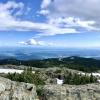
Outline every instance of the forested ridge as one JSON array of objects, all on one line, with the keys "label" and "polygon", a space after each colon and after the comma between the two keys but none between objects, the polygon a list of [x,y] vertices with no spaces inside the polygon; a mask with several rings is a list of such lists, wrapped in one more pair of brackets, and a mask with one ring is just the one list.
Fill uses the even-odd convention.
[{"label": "forested ridge", "polygon": [[87,58],[72,56],[74,57],[59,58],[54,58],[39,60],[26,60],[28,61],[13,59],[6,59],[0,60],[0,65],[12,64],[13,65],[23,65],[35,67],[39,68],[43,68],[56,67],[64,67],[77,70],[88,72],[92,72],[96,71],[100,69],[100,60],[98,60],[91,58]]}]

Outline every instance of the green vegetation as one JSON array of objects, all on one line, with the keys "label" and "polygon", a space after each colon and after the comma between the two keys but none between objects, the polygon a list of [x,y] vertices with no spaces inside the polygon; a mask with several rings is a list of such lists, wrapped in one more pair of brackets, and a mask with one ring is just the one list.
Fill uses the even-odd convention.
[{"label": "green vegetation", "polygon": [[[37,94],[40,98],[42,98],[43,94],[43,86],[37,86],[36,90]],[[40,99],[40,100],[41,100],[42,99]]]},{"label": "green vegetation", "polygon": [[[21,61],[14,59],[4,60],[0,60],[0,64],[3,65],[7,64],[20,65],[20,64],[24,65],[31,66],[39,68],[47,68],[52,67],[67,68],[78,70],[86,72],[92,72],[96,71],[100,69],[100,60],[98,60],[90,58],[74,57],[67,57],[69,58],[64,58],[60,60],[57,58],[48,59],[40,60],[33,60],[25,61]],[[24,71],[24,72],[20,74],[16,73],[12,74],[10,73],[5,76],[5,77],[10,79],[14,81],[24,82],[28,83],[32,83],[38,85],[44,85],[45,83],[43,79],[41,79],[39,74],[37,71],[34,75],[32,72],[32,68],[28,68],[28,69]],[[91,74],[91,76],[84,75],[74,74],[67,72],[65,72],[63,78],[64,76],[64,83],[69,84],[77,84],[75,85],[83,84],[94,83],[98,80]],[[50,72],[44,72],[44,74],[45,74],[49,77],[54,78],[54,76],[56,76],[60,74],[61,76],[62,70],[56,70],[54,73]]]},{"label": "green vegetation", "polygon": [[[62,79],[64,80],[64,84],[79,85],[84,84],[95,83],[97,82],[97,78],[95,77],[91,74],[90,76],[88,75],[83,75],[73,72],[73,73],[68,71],[64,71],[64,73],[62,69],[59,69],[53,72],[49,71],[46,72],[44,69],[44,72],[38,71],[34,73],[32,73],[32,67],[30,67],[26,69],[20,74],[16,73],[12,73],[4,74],[3,77],[8,78],[14,81],[29,83],[35,84],[35,85],[40,88],[36,88],[39,90],[37,90],[39,95],[42,95],[41,92],[42,89],[38,86],[42,86],[41,87],[46,84],[47,80],[50,79],[50,85],[51,83],[53,84],[54,82],[54,85],[56,81],[54,80],[57,78]],[[45,77],[47,78],[44,78]]]},{"label": "green vegetation", "polygon": [[[90,58],[76,57],[66,57],[68,58],[64,58],[60,60],[58,58],[54,58],[41,60],[33,60],[23,61],[14,59],[10,59],[0,60],[0,65],[10,64],[15,65],[23,65],[35,67],[39,68],[43,68],[56,67],[61,67],[59,68],[63,67],[73,69],[82,71],[87,72],[94,72],[98,70],[100,70],[100,60],[98,60]],[[73,58],[75,59],[72,59]]]},{"label": "green vegetation", "polygon": [[78,85],[80,85],[92,83],[96,83],[97,82],[97,78],[92,75],[92,74],[89,76],[85,75],[81,75],[80,73],[80,75],[75,73],[73,75],[71,72],[69,73],[65,76],[64,77],[64,84]]},{"label": "green vegetation", "polygon": [[11,80],[21,82],[32,83],[36,85],[44,85],[45,84],[44,80],[41,79],[38,74],[34,74],[33,75],[32,70],[33,69],[29,68],[25,70],[24,71],[24,72],[20,74],[16,73],[12,73],[14,74],[10,73],[6,74],[5,77],[11,79]]}]

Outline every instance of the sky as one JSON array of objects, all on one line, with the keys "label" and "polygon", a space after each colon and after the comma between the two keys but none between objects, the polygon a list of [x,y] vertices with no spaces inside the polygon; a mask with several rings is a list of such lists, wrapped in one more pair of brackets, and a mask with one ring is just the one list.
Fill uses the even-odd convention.
[{"label": "sky", "polygon": [[70,48],[68,47],[83,48],[100,48],[100,8],[99,3],[100,5],[100,0],[0,0],[0,46],[18,46],[22,47],[23,46],[27,47],[31,46],[36,47],[58,47],[62,48],[65,47]]}]

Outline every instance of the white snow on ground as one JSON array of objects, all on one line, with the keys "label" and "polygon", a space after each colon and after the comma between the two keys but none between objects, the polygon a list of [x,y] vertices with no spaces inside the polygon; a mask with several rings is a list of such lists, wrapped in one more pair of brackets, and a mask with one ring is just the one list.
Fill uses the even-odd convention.
[{"label": "white snow on ground", "polygon": [[99,82],[100,84],[100,80],[96,80]]},{"label": "white snow on ground", "polygon": [[[100,73],[95,73],[97,72],[93,73],[92,74],[92,75],[96,77],[100,77]],[[77,73],[82,75],[86,75],[90,76],[91,74],[92,73],[85,73],[81,72],[83,73]],[[100,83],[100,79],[96,80]]]},{"label": "white snow on ground", "polygon": [[[92,73],[93,76],[99,76],[100,78],[100,73]],[[85,74],[89,76],[92,74],[90,73],[77,73],[80,74],[85,75]]]},{"label": "white snow on ground", "polygon": [[[20,74],[24,71],[23,70],[11,69],[0,69],[0,73],[6,73],[4,74],[11,73],[15,73],[15,72]],[[35,73],[34,70],[33,73]]]},{"label": "white snow on ground", "polygon": [[99,76],[100,78],[100,73],[92,73],[93,76]]},{"label": "white snow on ground", "polygon": [[63,84],[63,80],[61,80],[57,78],[56,77],[57,81],[57,84],[62,85]]}]

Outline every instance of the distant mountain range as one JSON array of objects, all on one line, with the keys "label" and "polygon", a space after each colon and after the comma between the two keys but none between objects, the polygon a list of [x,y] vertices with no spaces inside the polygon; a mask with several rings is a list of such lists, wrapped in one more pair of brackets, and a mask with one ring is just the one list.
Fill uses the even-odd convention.
[{"label": "distant mountain range", "polygon": [[64,49],[56,48],[57,49],[51,48],[44,48],[46,49],[42,48],[40,48],[28,47],[30,48],[26,47],[3,47],[1,48],[0,49],[0,59],[4,59],[13,58],[20,60],[27,60],[36,59],[40,59],[55,58],[60,58],[72,56],[78,56],[82,57],[91,58],[100,59],[100,49],[84,49],[68,48],[62,48]]},{"label": "distant mountain range", "polygon": [[17,66],[21,65],[30,66],[38,68],[50,68],[57,67],[62,68],[64,67],[77,70],[87,72],[94,72],[100,70],[100,60],[95,59],[91,58],[88,58],[73,56],[69,57],[63,58],[52,58],[40,60],[24,60],[10,59],[12,58],[8,59],[4,59],[0,60],[0,65],[9,65],[7,64],[13,65],[17,65]]}]

